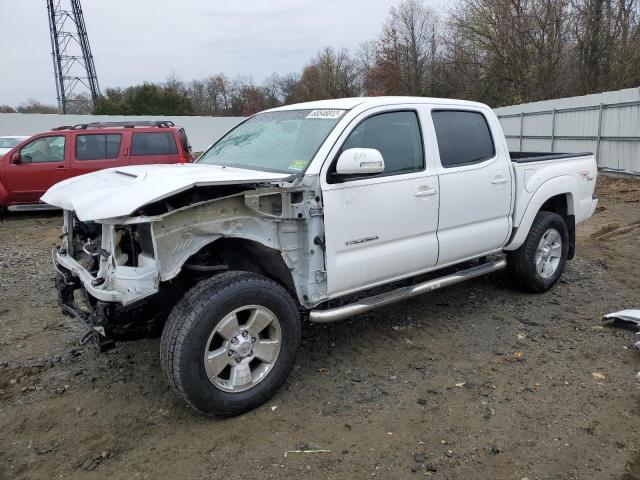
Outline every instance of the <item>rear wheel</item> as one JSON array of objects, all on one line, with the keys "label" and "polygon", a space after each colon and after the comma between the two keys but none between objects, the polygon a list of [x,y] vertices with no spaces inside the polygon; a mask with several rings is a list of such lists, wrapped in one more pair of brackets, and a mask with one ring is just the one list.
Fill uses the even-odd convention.
[{"label": "rear wheel", "polygon": [[161,361],[163,369],[175,391],[190,405],[203,414],[215,416],[232,416],[253,409],[268,399],[278,390],[292,369],[300,342],[300,323],[296,305],[291,296],[278,284],[262,276],[246,272],[227,272],[205,280],[193,287],[173,309],[163,332],[161,344]]},{"label": "rear wheel", "polygon": [[560,215],[552,212],[541,211],[536,215],[528,236],[524,243],[519,249],[508,253],[507,257],[510,276],[524,289],[535,292],[543,292],[549,290],[557,281],[563,272],[567,259],[569,247],[569,237],[566,223]]}]

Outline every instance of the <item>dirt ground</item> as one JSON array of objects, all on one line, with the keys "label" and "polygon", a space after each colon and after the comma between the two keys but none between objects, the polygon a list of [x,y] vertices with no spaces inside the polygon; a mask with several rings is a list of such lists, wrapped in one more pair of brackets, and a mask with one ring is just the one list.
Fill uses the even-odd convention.
[{"label": "dirt ground", "polygon": [[[326,326],[306,325],[296,368],[283,388],[270,402],[250,413],[228,420],[207,420],[187,408],[170,391],[159,366],[158,339],[121,343],[108,354],[96,354],[92,347],[76,346],[84,329],[59,311],[52,286],[51,250],[58,241],[60,219],[57,214],[10,215],[0,223],[0,479],[111,479],[354,478],[409,479],[432,475],[434,479],[640,479],[640,384],[635,378],[640,366],[640,352],[633,350],[634,332],[599,326],[602,314],[640,305],[640,181],[600,178],[598,188],[601,200],[599,212],[578,230],[578,254],[555,289],[543,295],[523,294],[512,288],[503,273],[449,288],[340,323]],[[283,454],[307,446],[329,452]]]}]

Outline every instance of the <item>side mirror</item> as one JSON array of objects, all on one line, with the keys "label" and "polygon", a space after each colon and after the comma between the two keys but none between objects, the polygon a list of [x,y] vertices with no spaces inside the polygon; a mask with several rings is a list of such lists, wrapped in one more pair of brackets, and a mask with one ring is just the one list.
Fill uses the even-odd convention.
[{"label": "side mirror", "polygon": [[343,151],[338,159],[336,166],[336,173],[344,175],[363,175],[374,174],[383,172],[385,167],[384,160],[381,153],[377,149],[365,148],[352,148]]},{"label": "side mirror", "polygon": [[21,163],[20,152],[21,151],[17,151],[12,154],[10,159],[10,163],[13,164],[17,165]]}]

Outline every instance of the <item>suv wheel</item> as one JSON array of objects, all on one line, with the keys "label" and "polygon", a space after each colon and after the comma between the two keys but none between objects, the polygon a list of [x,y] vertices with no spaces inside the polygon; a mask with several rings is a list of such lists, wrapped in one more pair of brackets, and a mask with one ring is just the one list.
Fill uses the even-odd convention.
[{"label": "suv wheel", "polygon": [[508,253],[507,257],[510,276],[524,289],[534,292],[543,292],[549,290],[557,281],[563,272],[567,259],[569,247],[569,237],[566,223],[560,215],[552,212],[540,211],[536,216],[524,244],[519,249]]},{"label": "suv wheel", "polygon": [[246,272],[227,272],[202,281],[191,289],[172,310],[162,335],[161,346],[161,361],[163,369],[175,391],[195,409],[204,414],[214,416],[233,416],[255,408],[271,397],[283,383],[292,369],[300,343],[301,327],[296,304],[288,292],[275,282],[259,275]]}]

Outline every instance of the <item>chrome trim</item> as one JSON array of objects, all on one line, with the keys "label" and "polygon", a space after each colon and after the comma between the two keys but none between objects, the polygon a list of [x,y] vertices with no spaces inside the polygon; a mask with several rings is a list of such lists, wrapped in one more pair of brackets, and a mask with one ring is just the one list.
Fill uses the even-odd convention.
[{"label": "chrome trim", "polygon": [[425,293],[481,276],[503,269],[507,264],[506,259],[490,262],[467,269],[412,286],[404,287],[388,292],[366,298],[354,303],[326,310],[314,310],[310,312],[310,321],[314,323],[328,323],[340,320],[384,306],[392,303]]}]

